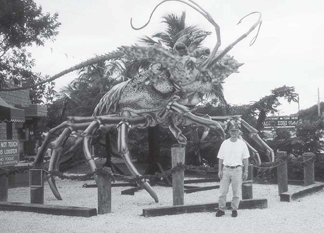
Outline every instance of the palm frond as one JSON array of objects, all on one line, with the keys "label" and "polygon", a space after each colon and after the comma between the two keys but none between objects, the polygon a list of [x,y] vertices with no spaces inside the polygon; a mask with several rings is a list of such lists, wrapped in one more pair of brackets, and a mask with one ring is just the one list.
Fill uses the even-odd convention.
[{"label": "palm frond", "polygon": [[168,47],[171,48],[173,47],[173,41],[169,34],[163,32],[157,33],[151,36],[154,38],[157,38]]},{"label": "palm frond", "polygon": [[215,99],[218,100],[217,103],[223,106],[228,107],[229,105],[226,100],[224,94],[223,90],[223,86],[220,84],[214,84],[211,92],[207,94],[207,98],[213,100],[210,102],[216,102]]},{"label": "palm frond", "polygon": [[152,64],[146,59],[142,59],[144,60],[138,60],[132,61],[127,64],[127,67],[125,71],[125,76],[130,77],[132,77],[137,74],[140,69],[144,69],[144,70],[148,69],[150,64]]},{"label": "palm frond", "polygon": [[152,37],[145,36],[141,38],[140,37],[139,41],[146,44],[151,45],[162,44],[158,41],[156,41],[151,38]]},{"label": "palm frond", "polygon": [[183,30],[186,26],[185,21],[186,17],[186,13],[184,12],[182,12],[182,14],[179,18],[177,15],[173,14],[166,14],[168,15],[161,17],[165,20],[161,21],[167,25],[167,30],[166,30],[168,34],[173,35],[177,34],[179,31]]}]

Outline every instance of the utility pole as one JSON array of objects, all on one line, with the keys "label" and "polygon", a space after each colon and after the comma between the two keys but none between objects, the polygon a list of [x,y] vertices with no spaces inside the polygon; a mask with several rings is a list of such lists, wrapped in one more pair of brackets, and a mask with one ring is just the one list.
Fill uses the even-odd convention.
[{"label": "utility pole", "polygon": [[298,105],[298,114],[299,116],[300,108],[300,97],[298,93],[297,95],[297,99],[298,103],[297,101]]},{"label": "utility pole", "polygon": [[318,116],[320,117],[321,116],[320,103],[320,92],[318,87]]}]

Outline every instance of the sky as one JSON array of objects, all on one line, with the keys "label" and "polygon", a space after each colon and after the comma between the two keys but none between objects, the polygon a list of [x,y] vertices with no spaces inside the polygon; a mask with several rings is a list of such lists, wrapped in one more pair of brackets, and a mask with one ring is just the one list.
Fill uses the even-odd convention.
[{"label": "sky", "polygon": [[[295,91],[299,94],[299,109],[306,109],[324,100],[324,74],[323,70],[324,38],[324,1],[320,0],[243,0],[196,0],[196,2],[210,14],[220,27],[222,41],[220,49],[224,48],[246,32],[257,19],[258,15],[253,15],[247,18],[239,25],[236,24],[242,17],[253,11],[258,11],[262,13],[262,26],[257,41],[250,47],[250,41],[256,35],[255,30],[228,53],[244,65],[240,69],[240,73],[229,76],[223,85],[225,98],[231,105],[251,104],[270,94],[273,89],[286,85],[295,87]],[[180,15],[184,10],[187,15],[187,25],[196,25],[205,30],[212,32],[210,36],[204,40],[203,45],[212,49],[216,43],[215,29],[201,14],[182,3],[173,1],[162,4],[155,12],[150,23],[143,29],[138,31],[131,29],[130,20],[132,18],[134,26],[139,27],[145,24],[155,6],[161,2],[160,0],[120,0],[116,1],[108,0],[33,0],[37,5],[41,5],[44,12],[59,13],[59,20],[62,24],[59,29],[59,34],[53,42],[47,42],[45,46],[31,49],[32,54],[36,61],[34,71],[52,76],[83,61],[98,55],[110,52],[123,45],[131,45],[138,43],[138,39],[145,35],[149,36],[165,28],[161,22],[163,15],[172,13]],[[282,104],[279,108],[278,115],[289,115],[298,111],[298,103],[288,104],[285,100],[281,100]],[[59,90],[77,77],[77,71],[56,80],[56,90]]]}]

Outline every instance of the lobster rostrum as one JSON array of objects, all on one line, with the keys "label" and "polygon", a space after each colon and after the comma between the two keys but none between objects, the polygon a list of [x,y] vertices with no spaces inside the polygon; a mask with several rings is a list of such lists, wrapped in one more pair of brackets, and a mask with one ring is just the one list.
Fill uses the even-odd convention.
[{"label": "lobster rostrum", "polygon": [[[118,152],[123,158],[128,168],[134,176],[140,176],[130,157],[127,141],[127,132],[132,127],[151,127],[158,124],[164,127],[168,127],[175,137],[180,145],[186,145],[187,140],[178,126],[191,125],[203,126],[206,130],[202,137],[206,137],[209,129],[215,129],[221,138],[225,137],[222,123],[207,117],[199,117],[190,112],[191,107],[196,106],[205,94],[212,92],[213,86],[220,83],[231,74],[237,72],[241,64],[227,54],[238,42],[242,40],[261,24],[261,14],[255,11],[250,14],[260,14],[257,22],[243,35],[223,50],[219,51],[221,40],[219,27],[208,13],[193,1],[172,0],[183,3],[193,8],[201,14],[214,26],[217,38],[217,43],[211,52],[208,48],[202,48],[198,45],[211,33],[199,30],[183,35],[178,39],[172,49],[167,49],[160,44],[149,46],[122,46],[115,51],[86,61],[61,72],[49,79],[53,80],[78,69],[106,60],[114,60],[124,58],[128,60],[149,60],[150,68],[146,70],[142,70],[134,77],[113,87],[109,92],[104,95],[97,105],[92,117],[70,117],[64,122],[49,131],[36,157],[34,164],[37,168],[42,165],[45,152],[49,146],[53,149],[49,165],[49,171],[58,171],[58,164],[65,141],[74,132],[82,130],[82,136],[78,138],[75,145],[83,143],[84,153],[92,171],[97,171],[91,147],[92,136],[99,130],[106,130],[113,127],[117,127],[118,133]],[[158,202],[158,197],[147,181],[143,180],[137,183],[142,187]],[[56,187],[54,177],[48,176],[48,182],[56,198],[62,199]],[[156,6],[152,12],[150,19],[158,6],[171,0],[165,0]],[[58,131],[62,133],[57,138],[53,140]],[[149,22],[141,28],[135,28],[131,23],[132,28],[138,30],[146,26]]]}]

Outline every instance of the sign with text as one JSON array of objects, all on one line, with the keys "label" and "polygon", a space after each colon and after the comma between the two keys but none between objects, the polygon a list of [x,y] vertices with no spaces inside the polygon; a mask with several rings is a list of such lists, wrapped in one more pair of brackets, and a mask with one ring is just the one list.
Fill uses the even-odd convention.
[{"label": "sign with text", "polygon": [[19,161],[19,142],[16,140],[0,140],[0,167],[11,166],[12,166],[16,165]]},{"label": "sign with text", "polygon": [[272,117],[267,117],[264,123],[264,127],[265,129],[280,128],[295,128],[299,122],[299,120],[298,116],[276,116]]}]

